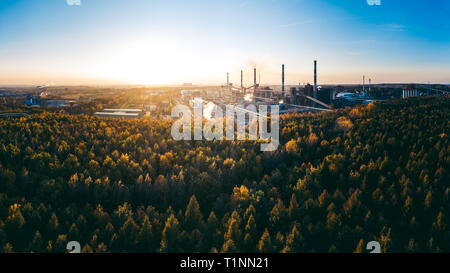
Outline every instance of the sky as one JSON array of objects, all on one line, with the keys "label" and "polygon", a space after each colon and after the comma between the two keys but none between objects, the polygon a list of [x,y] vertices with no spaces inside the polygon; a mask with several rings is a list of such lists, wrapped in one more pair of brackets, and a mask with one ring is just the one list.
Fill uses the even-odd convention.
[{"label": "sky", "polygon": [[318,84],[349,83],[360,83],[364,75],[375,83],[403,82],[442,83],[450,85],[450,0],[215,0],[0,0],[0,85],[67,85],[138,84],[153,85],[190,83],[199,84],[222,84],[226,82],[226,73],[230,72],[230,81],[240,84],[240,70],[244,70],[244,81],[248,86],[253,80],[253,67],[257,68],[261,84],[281,84],[281,65],[285,63],[287,85],[313,82],[313,61],[318,60]]}]

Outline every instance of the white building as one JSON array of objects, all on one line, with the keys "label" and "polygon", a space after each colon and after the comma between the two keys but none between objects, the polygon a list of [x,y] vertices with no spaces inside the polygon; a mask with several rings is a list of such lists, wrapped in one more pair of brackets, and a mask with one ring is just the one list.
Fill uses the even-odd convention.
[{"label": "white building", "polygon": [[133,118],[138,118],[142,116],[143,111],[139,109],[105,109],[101,112],[96,112],[95,111],[94,116],[112,118],[124,118],[128,119]]},{"label": "white building", "polygon": [[412,85],[408,85],[405,89],[402,90],[402,98],[415,97],[416,97],[420,96],[420,92]]}]

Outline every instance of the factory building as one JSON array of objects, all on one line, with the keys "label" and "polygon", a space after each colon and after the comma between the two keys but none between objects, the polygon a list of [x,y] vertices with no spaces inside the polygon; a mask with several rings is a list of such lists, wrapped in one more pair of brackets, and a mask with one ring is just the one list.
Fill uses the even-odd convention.
[{"label": "factory building", "polygon": [[71,105],[71,104],[75,104],[75,101],[63,100],[46,100],[43,104],[48,107],[67,107]]},{"label": "factory building", "polygon": [[104,112],[111,113],[115,112],[119,112],[132,113],[142,114],[142,110],[140,109],[105,109],[101,111]]},{"label": "factory building", "polygon": [[241,78],[240,87],[232,85],[229,80],[229,74],[227,71],[227,80],[226,85],[222,85],[222,101],[219,99],[215,99],[215,102],[224,102],[233,103],[252,102],[256,104],[273,105],[279,105],[282,110],[286,112],[305,111],[329,111],[331,107],[330,103],[335,95],[336,91],[332,88],[322,87],[318,85],[317,68],[318,60],[314,60],[313,65],[314,79],[314,85],[309,84],[294,86],[287,86],[285,73],[286,69],[285,64],[281,64],[281,86],[261,86],[257,79],[257,72],[255,67],[253,70],[253,85],[248,87],[243,87],[243,73],[241,69]]},{"label": "factory building", "polygon": [[26,104],[28,106],[32,106],[39,105],[40,103],[40,96],[28,94],[26,97],[25,105]]},{"label": "factory building", "polygon": [[416,89],[414,85],[409,85],[404,89],[402,91],[402,98],[415,97],[421,96],[419,90]]},{"label": "factory building", "polygon": [[147,111],[155,111],[157,110],[157,106],[155,105],[144,105],[144,109]]},{"label": "factory building", "polygon": [[334,88],[326,87],[321,87],[317,93],[317,99],[323,102],[328,104],[332,102],[333,98],[335,95],[335,90]]},{"label": "factory building", "polygon": [[0,118],[17,118],[28,117],[30,116],[26,113],[0,113]]},{"label": "factory building", "polygon": [[198,97],[202,97],[204,92],[203,90],[197,89],[193,89],[189,90],[181,90],[180,92],[182,100],[186,102],[193,99],[193,98]]},{"label": "factory building", "polygon": [[254,93],[254,96],[260,98],[272,98],[274,97],[276,92],[271,88],[267,86],[266,86],[258,88]]},{"label": "factory building", "polygon": [[142,116],[143,112],[141,109],[104,109],[103,111],[94,113],[94,116],[108,118],[123,118],[127,119],[138,118]]}]

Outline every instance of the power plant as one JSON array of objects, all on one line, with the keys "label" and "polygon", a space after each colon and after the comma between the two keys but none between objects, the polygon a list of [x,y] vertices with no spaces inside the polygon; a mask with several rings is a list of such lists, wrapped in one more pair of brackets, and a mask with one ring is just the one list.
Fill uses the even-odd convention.
[{"label": "power plant", "polygon": [[261,80],[257,81],[257,68],[253,67],[253,85],[245,87],[243,77],[244,71],[240,70],[240,87],[235,87],[230,81],[230,73],[227,72],[227,79],[226,86],[222,86],[222,94],[221,98],[216,98],[213,102],[218,104],[227,103],[233,103],[248,104],[252,103],[258,105],[280,105],[281,112],[326,111],[330,111],[331,108],[330,103],[333,98],[333,90],[319,87],[317,80],[317,60],[313,61],[313,74],[314,86],[307,84],[305,85],[291,86],[287,92],[286,79],[286,68],[285,64],[281,64],[281,85],[277,87],[269,86],[260,86]]},{"label": "power plant", "polygon": [[[351,107],[360,104],[367,104],[373,101],[380,100],[389,100],[393,96],[387,96],[382,93],[382,85],[378,85],[376,89],[372,85],[372,78],[368,78],[368,86],[366,86],[366,75],[362,75],[362,84],[344,85],[320,85],[318,82],[318,61],[313,59],[311,77],[313,81],[312,85],[308,83],[293,85],[286,85],[286,72],[288,68],[285,64],[281,64],[281,81],[279,85],[261,85],[261,72],[257,70],[256,66],[253,67],[253,84],[249,86],[244,86],[244,70],[240,70],[240,85],[234,85],[230,81],[230,72],[226,73],[226,85],[222,85],[219,89],[216,96],[198,94],[208,103],[210,102],[220,107],[224,107],[225,105],[246,106],[251,104],[256,106],[265,105],[278,105],[280,108],[280,113],[333,111],[333,109],[344,107]],[[412,86],[403,89],[400,97],[405,98],[430,94],[430,87],[426,93],[420,91]],[[184,96],[185,100],[192,100],[195,96]],[[257,72],[259,72],[259,81],[257,78]],[[446,92],[437,89],[436,92]],[[210,94],[213,92],[209,91],[206,93]]]}]

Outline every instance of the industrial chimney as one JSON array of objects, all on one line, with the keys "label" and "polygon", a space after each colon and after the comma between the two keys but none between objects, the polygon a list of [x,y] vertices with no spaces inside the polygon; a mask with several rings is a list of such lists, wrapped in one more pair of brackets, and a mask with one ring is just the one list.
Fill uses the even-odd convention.
[{"label": "industrial chimney", "polygon": [[317,99],[317,60],[314,60],[314,98]]},{"label": "industrial chimney", "polygon": [[365,94],[365,75],[363,75],[363,94]]},{"label": "industrial chimney", "polygon": [[286,65],[282,64],[282,90],[284,93],[285,89],[285,66]]},{"label": "industrial chimney", "polygon": [[241,92],[245,93],[243,85],[243,70],[241,70]]},{"label": "industrial chimney", "polygon": [[256,70],[256,66],[254,69],[254,86],[255,90],[257,86],[257,81]]}]

